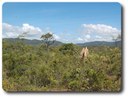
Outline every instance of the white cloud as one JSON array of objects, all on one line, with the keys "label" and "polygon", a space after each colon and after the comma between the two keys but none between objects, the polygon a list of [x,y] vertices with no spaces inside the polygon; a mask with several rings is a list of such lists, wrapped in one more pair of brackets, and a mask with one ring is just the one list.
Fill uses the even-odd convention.
[{"label": "white cloud", "polygon": [[76,43],[83,42],[88,42],[90,40],[91,36],[89,35],[85,35],[87,36],[82,36],[77,38]]},{"label": "white cloud", "polygon": [[88,41],[104,41],[102,40],[107,41],[112,41],[112,36],[118,36],[116,35],[121,34],[121,30],[118,29],[108,25],[102,24],[82,24],[81,35],[81,36],[85,36],[83,37]]},{"label": "white cloud", "polygon": [[21,33],[22,29],[21,28],[17,26],[13,26],[9,24],[5,23],[2,24],[3,29],[2,27],[3,35],[3,37],[15,37],[19,35]]},{"label": "white cloud", "polygon": [[[3,34],[3,38],[16,38],[20,35],[25,35],[25,38],[30,39],[40,39],[40,37],[43,33],[44,34],[42,30],[43,29],[41,29],[38,27],[33,26],[27,23],[23,24],[21,25],[23,26],[14,26],[7,23],[3,23],[2,26],[3,26],[2,30],[3,32],[2,36]],[[57,40],[61,39],[60,38],[58,35],[54,34],[53,33],[54,32],[48,31],[52,34],[53,34],[54,38]]]},{"label": "white cloud", "polygon": [[40,36],[45,33],[43,32],[48,32],[52,33],[55,39],[63,42],[74,42],[76,43],[81,42],[98,41],[112,41],[112,36],[117,37],[118,34],[121,34],[121,31],[116,28],[114,28],[114,27],[103,24],[83,24],[81,29],[81,33],[76,33],[76,36],[75,33],[66,32],[64,33],[59,33],[55,34],[51,31],[49,27],[43,28],[45,29],[41,29],[38,27],[34,26],[27,23],[25,23],[20,26],[14,26],[7,23],[4,23],[2,24],[3,28],[2,27],[3,35],[2,33],[3,37],[4,38],[15,38],[24,33],[25,33],[25,38],[30,39],[40,39]]},{"label": "white cloud", "polygon": [[36,39],[37,37],[40,38],[41,34],[43,34],[42,30],[38,27],[33,26],[28,24],[27,23],[22,25],[23,26],[14,26],[7,23],[4,23],[2,24],[3,28],[2,29],[3,33],[3,37],[6,38],[14,38],[18,37],[18,36],[23,34],[24,33],[25,34],[25,38],[32,39]]},{"label": "white cloud", "polygon": [[67,43],[71,43],[72,41],[69,39],[61,38],[61,42]]},{"label": "white cloud", "polygon": [[102,24],[84,24],[82,25],[84,30],[83,31],[83,32],[88,33],[94,33],[107,34],[111,34],[120,33],[121,31],[116,28],[113,27],[108,25]]},{"label": "white cloud", "polygon": [[96,35],[95,38],[100,39],[103,37]]},{"label": "white cloud", "polygon": [[39,27],[35,27],[26,23],[27,24],[23,24],[22,27],[22,31],[25,32],[26,32],[31,35],[39,33],[43,32],[42,31]]},{"label": "white cloud", "polygon": [[77,39],[78,41],[82,41],[84,40],[80,37],[78,37]]},{"label": "white cloud", "polygon": [[92,37],[88,34],[86,35],[85,36],[86,39],[90,39]]},{"label": "white cloud", "polygon": [[53,33],[53,37],[57,40],[61,39],[60,38],[58,35],[54,34]]}]

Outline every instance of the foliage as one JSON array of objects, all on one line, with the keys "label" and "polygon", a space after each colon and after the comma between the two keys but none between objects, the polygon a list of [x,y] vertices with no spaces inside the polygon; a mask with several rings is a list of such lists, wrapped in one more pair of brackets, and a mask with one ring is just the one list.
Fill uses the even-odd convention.
[{"label": "foliage", "polygon": [[49,46],[53,44],[55,40],[53,36],[53,34],[49,33],[45,33],[47,34],[43,34],[41,37],[42,40],[43,38],[43,42],[44,41],[46,45],[46,49],[48,50]]},{"label": "foliage", "polygon": [[118,42],[121,41],[121,34],[119,34],[115,37],[116,36],[112,36],[112,40],[115,42],[115,46],[118,46]]},{"label": "foliage", "polygon": [[121,52],[120,48],[116,47],[101,46],[95,47],[88,47],[89,51],[89,56],[84,60],[82,62],[79,55],[82,48],[82,47],[72,44],[65,44],[61,46],[57,46],[49,47],[49,52],[46,52],[45,48],[46,47],[42,45],[40,46],[32,46],[19,42],[12,43],[5,41],[3,41],[3,89],[7,91],[85,91],[89,92],[94,91],[120,91],[121,89],[121,56]]}]

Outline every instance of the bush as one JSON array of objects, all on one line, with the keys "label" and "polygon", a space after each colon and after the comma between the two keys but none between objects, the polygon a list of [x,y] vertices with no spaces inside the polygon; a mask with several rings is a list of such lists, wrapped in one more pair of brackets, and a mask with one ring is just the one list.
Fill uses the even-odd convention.
[{"label": "bush", "polygon": [[32,46],[22,43],[18,42],[12,44],[12,43],[4,41],[3,44],[3,60],[3,74],[2,72],[3,78],[3,88],[7,91],[119,91],[121,88],[121,52],[120,48],[116,47],[108,47],[104,46],[92,47],[88,47],[89,49],[89,55],[86,59],[82,61],[79,56],[80,56],[80,52],[82,48],[82,47],[72,44],[64,44],[61,46],[53,46],[49,47],[49,51],[46,51],[45,47],[43,46]]}]

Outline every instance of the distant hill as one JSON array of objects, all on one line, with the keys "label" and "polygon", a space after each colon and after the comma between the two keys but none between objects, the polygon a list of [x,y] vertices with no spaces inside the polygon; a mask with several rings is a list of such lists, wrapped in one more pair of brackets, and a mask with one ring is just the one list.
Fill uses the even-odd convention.
[{"label": "distant hill", "polygon": [[77,45],[82,46],[121,46],[121,41],[113,42],[99,41],[93,41],[93,42],[79,43],[77,43]]},{"label": "distant hill", "polygon": [[[31,40],[29,39],[25,39],[11,38],[5,38],[2,40],[12,42],[12,43],[15,42],[21,41],[21,42],[31,45],[39,45],[43,43],[43,41],[35,39]],[[62,45],[64,43],[57,41],[55,41],[53,45],[55,46]]]},{"label": "distant hill", "polygon": [[[82,46],[117,46],[121,47],[121,41],[117,41],[116,43],[114,42],[98,41],[93,41],[93,42],[79,43],[78,43],[75,45]],[[15,42],[20,41],[27,44],[32,45],[39,45],[43,43],[43,41],[35,39],[31,40],[29,39],[25,39],[11,38],[4,38],[3,40],[11,42]],[[65,43],[63,43],[59,41],[55,41],[53,45],[56,46],[64,44]]]}]

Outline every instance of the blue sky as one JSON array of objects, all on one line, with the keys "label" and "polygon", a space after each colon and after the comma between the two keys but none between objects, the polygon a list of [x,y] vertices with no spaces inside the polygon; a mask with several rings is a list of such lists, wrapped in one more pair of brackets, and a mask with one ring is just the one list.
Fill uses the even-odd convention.
[{"label": "blue sky", "polygon": [[4,3],[3,6],[2,20],[3,24],[3,37],[15,37],[21,34],[26,31],[29,32],[26,36],[26,38],[33,39],[39,39],[41,35],[46,33],[49,32],[53,33],[55,38],[60,41],[65,42],[74,42],[72,43],[86,42],[99,40],[100,41],[104,40],[105,41],[111,41],[113,35],[115,38],[117,35],[121,33],[121,5],[118,3],[57,3],[53,2],[55,3]]}]

